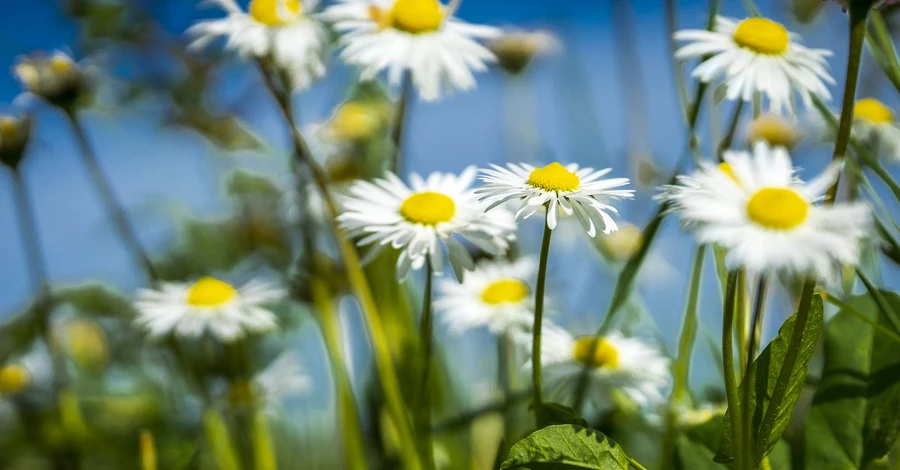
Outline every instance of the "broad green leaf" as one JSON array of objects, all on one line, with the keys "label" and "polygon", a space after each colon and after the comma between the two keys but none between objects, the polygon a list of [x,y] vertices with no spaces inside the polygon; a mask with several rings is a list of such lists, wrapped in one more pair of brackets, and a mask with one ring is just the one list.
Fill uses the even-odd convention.
[{"label": "broad green leaf", "polygon": [[872,56],[875,60],[886,76],[897,89],[900,90],[900,65],[890,32],[882,15],[876,9],[869,12],[869,28],[867,36],[867,43]]},{"label": "broad green leaf", "polygon": [[108,286],[100,284],[87,284],[82,286],[60,289],[56,294],[60,300],[69,304],[83,313],[114,317],[132,317],[136,315],[130,299]]},{"label": "broad green leaf", "polygon": [[[808,321],[801,337],[801,343],[793,369],[790,373],[783,397],[772,397],[782,368],[797,316],[793,315],[784,322],[777,335],[754,361],[748,371],[738,390],[739,399],[742,403],[749,392],[749,407],[755,452],[754,459],[757,464],[767,455],[778,442],[787,425],[805,383],[809,361],[813,354],[823,323],[823,302],[820,296],[814,294],[808,313]],[[724,420],[720,446],[716,458],[717,462],[729,464],[734,460],[734,444],[731,440],[732,433],[729,417],[732,410],[728,409]],[[780,401],[774,412],[774,417],[769,435],[763,436],[759,434],[761,425],[773,399]],[[760,449],[759,444],[764,438],[767,443],[766,448]]]},{"label": "broad green leaf", "polygon": [[539,405],[537,417],[538,421],[538,427],[541,428],[553,425],[566,424],[570,424],[588,428],[588,422],[582,417],[572,408],[561,404],[549,402],[544,402]]},{"label": "broad green leaf", "polygon": [[678,440],[676,446],[676,455],[674,469],[679,470],[714,470],[727,468],[713,460],[719,444],[719,437],[721,433],[721,425],[723,416],[720,412],[704,423],[693,426],[685,430]]},{"label": "broad green leaf", "polygon": [[[816,393],[807,422],[805,438],[807,468],[823,469],[866,468],[873,460],[883,457],[896,441],[900,427],[900,414],[896,413],[900,405],[900,357],[896,354],[898,343],[880,330],[860,321],[855,315],[861,315],[890,329],[889,324],[870,294],[856,295],[847,301],[848,308],[842,310],[826,325],[825,364],[821,383]],[[881,291],[882,295],[895,310],[900,309],[900,297],[895,293]],[[851,308],[856,311],[852,314],[847,311]]]},{"label": "broad green leaf", "polygon": [[574,425],[555,425],[538,430],[515,444],[510,451],[507,460],[501,465],[501,469],[564,470],[582,469],[601,470],[629,470],[629,460],[624,451],[614,442],[606,436],[595,430]]}]

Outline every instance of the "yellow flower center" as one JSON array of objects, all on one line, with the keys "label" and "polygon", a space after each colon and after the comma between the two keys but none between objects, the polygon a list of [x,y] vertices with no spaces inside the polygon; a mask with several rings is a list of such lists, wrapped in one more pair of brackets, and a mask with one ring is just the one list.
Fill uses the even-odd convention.
[{"label": "yellow flower center", "polygon": [[64,56],[59,55],[55,55],[49,59],[48,64],[51,71],[57,74],[64,74],[72,71],[74,67],[74,63],[68,58]]},{"label": "yellow flower center", "polygon": [[880,124],[890,123],[894,121],[895,117],[893,111],[882,103],[877,100],[870,98],[867,98],[856,101],[854,109],[854,117],[858,119],[862,119],[871,123]]},{"label": "yellow flower center", "polygon": [[15,140],[18,136],[18,126],[17,122],[14,118],[8,117],[2,117],[0,120],[0,143],[4,140]]},{"label": "yellow flower center", "polygon": [[718,165],[719,170],[726,174],[729,177],[736,183],[740,186],[740,181],[737,177],[736,173],[735,173],[733,168],[728,162],[723,162]]},{"label": "yellow flower center", "polygon": [[281,26],[288,24],[300,14],[301,4],[301,0],[251,0],[249,7],[250,14],[257,22],[270,26]]},{"label": "yellow flower center", "polygon": [[408,222],[425,225],[436,225],[443,222],[447,222],[451,220],[455,214],[455,203],[451,198],[443,194],[429,191],[412,194],[401,204],[400,213]]},{"label": "yellow flower center", "polygon": [[373,10],[370,10],[370,15],[381,25],[389,25],[398,30],[413,34],[429,33],[439,29],[444,19],[444,14],[441,3],[437,0],[396,0],[389,12],[385,14],[382,10],[378,10],[377,15],[372,15]]},{"label": "yellow flower center", "polygon": [[609,342],[602,338],[595,341],[594,337],[584,337],[576,340],[574,345],[572,354],[576,361],[598,369],[605,367],[613,369],[617,367],[619,362],[619,353]]},{"label": "yellow flower center", "polygon": [[751,143],[762,140],[774,147],[784,147],[789,149],[793,147],[800,138],[799,134],[796,128],[788,121],[775,115],[766,114],[754,119],[748,126],[748,141]]},{"label": "yellow flower center", "polygon": [[743,20],[738,24],[733,33],[733,39],[740,46],[761,54],[774,55],[783,55],[787,50],[790,43],[789,33],[785,27],[778,23],[764,18],[755,17]]},{"label": "yellow flower center", "polygon": [[760,225],[771,229],[784,230],[792,229],[805,221],[808,215],[809,203],[793,189],[774,187],[762,188],[751,197],[747,204],[747,214],[750,219]]},{"label": "yellow flower center", "polygon": [[21,391],[29,384],[31,377],[29,372],[23,367],[19,365],[10,365],[0,369],[0,395],[12,395]]},{"label": "yellow flower center", "polygon": [[632,225],[624,225],[614,232],[607,236],[598,239],[606,250],[608,256],[617,261],[623,261],[628,259],[642,247],[644,240],[640,229]]},{"label": "yellow flower center", "polygon": [[368,106],[364,104],[350,101],[345,103],[338,107],[329,125],[330,128],[335,137],[339,139],[359,141],[371,137],[379,125],[379,119],[377,114]]},{"label": "yellow flower center", "polygon": [[491,305],[499,305],[505,303],[516,303],[521,301],[527,297],[529,293],[528,285],[519,279],[502,279],[492,283],[485,288],[481,294],[481,298],[484,303]]},{"label": "yellow flower center", "polygon": [[214,307],[222,305],[233,299],[237,294],[235,288],[228,283],[212,277],[202,277],[193,284],[189,289],[187,295],[187,304],[197,307]]},{"label": "yellow flower center", "polygon": [[533,170],[530,174],[527,183],[533,187],[547,191],[567,192],[577,190],[580,184],[580,179],[575,173],[570,171],[556,161],[544,167]]}]

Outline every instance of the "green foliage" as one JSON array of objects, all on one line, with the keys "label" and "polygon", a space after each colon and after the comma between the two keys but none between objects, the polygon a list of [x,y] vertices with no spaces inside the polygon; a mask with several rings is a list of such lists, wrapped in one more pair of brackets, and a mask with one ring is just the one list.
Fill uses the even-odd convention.
[{"label": "green foliage", "polygon": [[[866,468],[872,461],[885,455],[897,439],[900,423],[900,359],[896,353],[898,343],[881,331],[859,321],[853,314],[842,309],[829,323],[826,329],[825,362],[822,381],[816,393],[807,422],[805,438],[807,468],[823,469]],[[847,301],[848,306],[873,321],[890,328],[886,317],[880,314],[876,301],[868,294],[855,296]],[[884,297],[895,310],[900,308],[900,296],[892,292],[883,292]]]},{"label": "green foliage", "polygon": [[[777,335],[752,364],[738,390],[739,402],[743,402],[749,393],[749,417],[751,424],[754,462],[758,465],[776,444],[787,426],[805,383],[809,362],[814,352],[823,323],[823,302],[820,296],[815,295],[809,308],[809,320],[802,334],[799,352],[793,368],[788,376],[784,395],[779,397],[772,395],[779,380],[798,314],[794,314],[785,321]],[[729,417],[734,410],[728,409],[723,424],[721,440],[715,461],[728,464],[734,460],[734,448],[737,443],[732,442],[732,432]],[[771,422],[767,423],[764,418],[771,412]],[[770,405],[777,400],[774,409],[770,412]],[[766,443],[765,448],[759,448],[762,442]],[[766,429],[770,430],[764,435]]]},{"label": "green foliage", "polygon": [[589,469],[598,470],[627,470],[629,466],[629,458],[618,445],[606,436],[595,430],[574,425],[555,425],[538,430],[515,444],[512,448],[506,461],[501,465],[501,469],[530,469],[553,470]]},{"label": "green foliage", "polygon": [[537,415],[539,428],[547,427],[552,425],[565,424],[576,425],[582,427],[588,427],[587,421],[582,417],[572,408],[558,403],[544,402],[538,405],[539,409]]},{"label": "green foliage", "polygon": [[131,303],[130,299],[106,285],[100,284],[88,284],[80,286],[61,289],[56,293],[60,300],[69,304],[83,313],[102,316],[125,318],[135,317],[136,313]]}]

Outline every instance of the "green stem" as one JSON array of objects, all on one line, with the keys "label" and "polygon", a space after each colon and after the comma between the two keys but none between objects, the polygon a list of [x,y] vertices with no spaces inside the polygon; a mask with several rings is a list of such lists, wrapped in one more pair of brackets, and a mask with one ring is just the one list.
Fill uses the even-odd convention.
[{"label": "green stem", "polygon": [[741,424],[742,414],[740,408],[737,386],[738,387],[735,369],[733,337],[735,311],[737,307],[735,302],[739,271],[729,273],[723,307],[722,352],[723,363],[725,372],[725,386],[728,409],[732,411],[729,415],[731,420],[732,440],[735,444],[735,462],[741,462],[746,458],[743,454],[743,428]]},{"label": "green stem", "polygon": [[391,151],[390,170],[395,173],[402,172],[402,153],[404,141],[404,133],[406,125],[409,104],[413,90],[411,72],[406,71],[402,79],[401,88],[401,93],[396,105],[393,118],[393,125],[391,131],[391,140],[393,147]]},{"label": "green stem", "polygon": [[257,406],[254,406],[251,429],[252,429],[252,438],[254,465],[254,470],[277,470],[278,466],[277,459],[267,418],[264,411]]},{"label": "green stem", "polygon": [[882,325],[878,322],[873,320],[851,305],[844,302],[832,294],[825,292],[820,292],[824,300],[834,305],[843,311],[851,315],[879,331],[881,333],[889,337],[895,341],[900,342],[900,335],[894,332]]},{"label": "green stem", "polygon": [[97,159],[90,144],[84,128],[74,112],[67,109],[65,113],[72,127],[84,163],[114,225],[120,236],[138,263],[144,271],[150,282],[154,283],[159,280],[159,276],[145,251],[141,245],[136,233],[129,221],[127,215],[112,189],[110,184]]},{"label": "green stem", "polygon": [[689,110],[689,99],[683,71],[680,63],[674,59],[677,46],[673,37],[677,29],[677,10],[675,0],[665,0],[665,15],[666,33],[668,38],[669,54],[671,65],[674,72],[677,94],[683,117],[687,121]]},{"label": "green stem", "polygon": [[740,119],[741,114],[744,106],[744,101],[740,100],[735,105],[733,110],[728,129],[726,134],[720,142],[717,151],[718,161],[723,161],[723,155],[732,145]]},{"label": "green stem", "polygon": [[744,461],[749,462],[755,454],[751,412],[751,394],[748,390],[755,390],[755,376],[749,372],[758,351],[765,308],[765,302],[768,284],[766,275],[761,274],[758,281],[750,334],[744,371],[745,371],[744,380],[748,382],[741,405],[742,409],[741,413],[744,426],[743,433],[743,449]]},{"label": "green stem", "polygon": [[360,426],[356,404],[352,390],[349,375],[345,366],[340,329],[336,310],[324,280],[314,274],[311,279],[310,287],[312,299],[318,313],[317,318],[320,325],[328,354],[338,402],[339,423],[343,437],[345,463],[347,470],[363,470],[367,468],[362,433]]},{"label": "green stem", "polygon": [[357,252],[336,220],[338,209],[327,183],[327,175],[315,162],[305,141],[297,129],[292,110],[290,95],[283,88],[278,86],[273,75],[263,61],[259,63],[265,83],[273,97],[288,125],[294,149],[294,157],[311,170],[313,181],[322,197],[327,217],[342,259],[351,290],[360,304],[360,309],[368,329],[376,369],[384,394],[386,406],[398,433],[400,457],[405,468],[409,470],[418,470],[423,467],[415,449],[415,442],[406,408],[403,403],[399,384],[380,316],[376,307],[369,284],[366,278]]},{"label": "green stem", "polygon": [[431,424],[431,389],[429,385],[429,375],[432,361],[433,349],[433,329],[432,294],[434,274],[430,256],[428,256],[425,268],[425,286],[423,296],[423,304],[419,328],[421,370],[418,392],[413,402],[413,409],[418,419],[416,429],[418,434],[419,452],[422,457],[424,466],[428,468],[434,468],[434,461]]},{"label": "green stem", "polygon": [[631,466],[638,470],[647,470],[647,469],[634,459],[630,457],[628,457],[629,463]]},{"label": "green stem", "polygon": [[883,314],[891,324],[895,331],[900,332],[900,321],[897,314],[882,294],[880,290],[874,285],[862,271],[862,270],[857,267],[855,271],[857,275],[864,285]]},{"label": "green stem", "polygon": [[[497,337],[498,380],[498,384],[502,392],[502,397],[504,401],[508,401],[512,398],[515,378],[514,372],[516,368],[514,344],[507,331]],[[517,415],[512,407],[505,409],[503,414],[504,434],[504,448],[500,451],[505,454],[515,441],[516,435],[516,419]]]},{"label": "green stem", "polygon": [[[849,13],[850,28],[849,51],[845,84],[838,130],[832,159],[836,161],[844,157],[849,141],[855,103],[856,90],[862,53],[866,34],[866,21],[869,10],[869,5],[860,5],[864,2],[851,2]],[[836,180],[826,193],[825,201],[833,203],[837,193],[838,181]]]},{"label": "green stem", "polygon": [[[736,302],[737,306],[735,334],[738,341],[737,348],[739,357],[744,358],[748,356],[749,352],[750,308],[750,303],[748,293],[746,274],[744,270],[742,270],[738,279],[737,284]],[[744,377],[746,361],[739,361],[740,371],[740,376]]]},{"label": "green stem", "polygon": [[535,301],[532,352],[532,366],[533,406],[536,418],[539,422],[542,402],[541,335],[546,275],[552,231],[545,220],[541,246],[535,296]]},{"label": "green stem", "polygon": [[228,433],[227,427],[220,413],[212,407],[207,407],[203,414],[203,423],[205,432],[210,449],[218,466],[219,470],[242,470],[238,457]]}]

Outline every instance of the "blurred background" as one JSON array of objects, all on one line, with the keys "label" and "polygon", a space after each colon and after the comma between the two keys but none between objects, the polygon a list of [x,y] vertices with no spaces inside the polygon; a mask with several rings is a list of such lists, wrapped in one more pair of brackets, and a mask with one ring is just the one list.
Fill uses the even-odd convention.
[{"label": "blurred background", "polygon": [[[36,50],[62,50],[97,67],[97,88],[92,104],[80,114],[100,163],[150,255],[173,279],[199,269],[236,276],[290,265],[280,237],[265,231],[269,218],[285,209],[277,192],[290,188],[288,135],[282,121],[255,68],[228,55],[186,53],[183,31],[197,20],[221,15],[187,0],[9,0],[0,16],[0,63],[11,69],[18,57]],[[464,20],[512,29],[545,30],[556,36],[559,46],[516,75],[497,68],[478,76],[478,89],[428,104],[414,99],[409,110],[404,153],[406,170],[426,174],[433,171],[460,172],[467,166],[509,161],[577,163],[597,168],[612,167],[614,175],[633,177],[639,195],[621,205],[622,221],[641,227],[653,215],[655,191],[687,149],[686,128],[679,104],[663,0],[463,0],[459,14]],[[53,285],[76,286],[88,283],[106,285],[127,297],[147,282],[111,224],[79,158],[71,130],[60,110],[39,104],[28,158],[21,169],[35,206],[39,237]],[[575,223],[558,230],[550,260],[549,291],[554,300],[554,320],[578,335],[590,333],[601,323],[620,262],[635,240],[617,240],[621,245],[589,239]],[[632,322],[671,352],[678,337],[694,241],[667,220],[639,280]],[[292,401],[285,418],[302,438],[298,455],[310,450],[328,469],[329,449],[315,444],[333,439],[333,393],[324,346],[313,319],[300,317],[281,341],[301,355],[303,367],[312,379],[311,392]],[[437,343],[458,398],[448,416],[481,406],[495,398],[495,345],[487,332],[455,336],[437,328]],[[762,12],[802,35],[806,46],[834,50],[831,72],[840,85],[846,56],[847,16],[836,6],[816,0],[757,1]],[[0,317],[9,321],[24,310],[33,295],[6,173],[0,198]],[[296,96],[296,114],[305,131],[329,123],[337,106],[355,93],[356,73],[333,58],[326,78]],[[707,266],[701,309],[703,322],[692,372],[694,389],[718,381],[718,365],[702,336],[719,337],[720,326],[719,292],[714,270]],[[354,392],[363,403],[371,367],[365,331],[352,301],[340,302],[342,326]],[[727,102],[714,111],[704,104],[698,130],[706,154],[722,133],[731,112]],[[859,96],[875,96],[895,109],[899,102],[868,56],[864,59]],[[795,149],[795,164],[818,172],[830,160],[831,148],[810,137]],[[709,4],[705,1],[676,1],[677,29],[704,28]],[[776,287],[769,297],[766,340],[789,313],[788,293]],[[522,251],[534,253],[540,240],[540,220],[531,220],[521,228]],[[11,103],[22,90],[11,74],[0,74],[0,102]],[[742,2],[727,1],[721,12],[727,16],[746,17]],[[883,285],[897,287],[897,267],[885,263]],[[262,255],[240,238],[248,230],[261,237]],[[110,338],[112,362],[119,347],[128,347]],[[895,16],[887,9],[884,15],[892,27]],[[377,419],[364,418],[364,426],[374,427]],[[795,124],[806,130],[803,113]],[[316,148],[327,155],[328,142]],[[745,136],[743,121],[737,139]],[[418,277],[407,281],[416,289]]]}]

